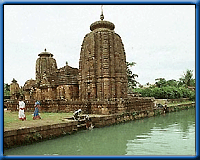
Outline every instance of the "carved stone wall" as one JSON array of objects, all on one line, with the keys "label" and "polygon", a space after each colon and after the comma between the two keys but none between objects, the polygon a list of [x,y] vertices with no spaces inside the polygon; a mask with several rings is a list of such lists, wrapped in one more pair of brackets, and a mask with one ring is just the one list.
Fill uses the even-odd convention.
[{"label": "carved stone wall", "polygon": [[78,99],[78,85],[59,85],[57,88],[57,99],[73,100]]},{"label": "carved stone wall", "polygon": [[110,22],[106,21],[98,21],[93,23],[90,27],[92,32],[91,32],[85,36],[82,45],[79,62],[79,95],[80,99],[94,100],[95,99],[99,100],[119,98],[127,98],[127,86],[126,63],[126,57],[123,44],[121,39],[119,35],[114,32],[114,24]]},{"label": "carved stone wall", "polygon": [[35,90],[34,89],[36,84],[36,80],[30,79],[31,80],[27,80],[24,85],[23,88],[24,92],[24,96],[27,101],[27,99],[31,99],[35,98]]},{"label": "carved stone wall", "polygon": [[10,85],[10,93],[11,97],[9,98],[13,99],[11,100],[18,99],[20,95],[19,91],[20,89],[19,85],[15,79],[13,77],[12,83]]},{"label": "carved stone wall", "polygon": [[[27,112],[34,110],[34,104],[35,100],[41,101],[41,112],[67,112],[74,111],[78,109],[82,109],[84,113],[101,114],[110,114],[139,111],[152,110],[154,105],[154,99],[150,98],[143,98],[137,97],[128,98],[127,91],[128,84],[127,75],[126,57],[121,37],[116,33],[114,31],[115,25],[108,21],[103,21],[103,15],[101,15],[101,21],[96,21],[90,25],[91,32],[87,34],[84,38],[81,49],[79,63],[79,69],[68,66],[68,64],[60,69],[57,69],[56,61],[51,53],[46,51],[46,50],[38,55],[39,57],[36,62],[36,80],[29,80],[25,83],[24,88]],[[18,103],[14,101],[9,103],[8,104],[8,109],[15,110]],[[17,84],[12,83],[13,90],[17,90]]]},{"label": "carved stone wall", "polygon": [[55,59],[53,58],[53,54],[49,53],[51,52],[46,52],[46,48],[45,51],[40,53],[39,55],[38,53],[39,58],[36,61],[36,83],[42,83],[44,86],[44,84],[49,85],[51,82],[48,80],[49,76],[50,78],[53,72],[54,74],[57,70],[57,64]]},{"label": "carved stone wall", "polygon": [[56,60],[52,57],[54,56],[50,52],[46,52],[46,48],[45,51],[38,54],[39,57],[36,62],[36,80],[29,80],[25,83],[23,88],[24,90],[25,99],[28,100],[34,99],[35,100],[55,100],[59,99],[64,100],[73,100],[78,99],[78,92],[79,90],[77,76],[78,78],[78,70],[79,69],[68,66],[68,64],[65,66],[61,68],[57,69],[57,65]]},{"label": "carved stone wall", "polygon": [[[41,100],[41,105],[40,112],[73,112],[79,109],[81,109],[84,114],[88,113],[93,114],[101,114],[105,115],[110,114],[130,112],[131,113],[138,111],[154,110],[154,98],[150,97],[145,97],[147,98],[141,97],[133,97],[135,98],[127,99],[119,99],[115,101],[109,101],[105,100],[99,101],[90,101],[92,102],[85,101],[81,101],[75,100],[77,101],[65,100]],[[26,108],[26,112],[32,112],[34,111],[34,107],[35,101],[33,100],[25,100]],[[16,100],[11,101],[7,103],[7,108],[12,111],[17,111],[18,101]]]}]

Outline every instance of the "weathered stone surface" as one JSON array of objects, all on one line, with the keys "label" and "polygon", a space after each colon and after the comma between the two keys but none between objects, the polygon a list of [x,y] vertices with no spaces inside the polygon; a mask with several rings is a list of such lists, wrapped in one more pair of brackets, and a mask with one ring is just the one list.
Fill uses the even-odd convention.
[{"label": "weathered stone surface", "polygon": [[[56,61],[53,57],[52,53],[46,51],[42,52],[38,55],[39,57],[36,61],[36,80],[27,80],[23,88],[26,106],[26,111],[34,111],[34,104],[36,100],[40,100],[41,104],[40,112],[73,112],[81,108],[83,113],[102,114],[106,115],[111,114],[145,110],[154,107],[153,99],[149,98],[144,98],[127,95],[127,75],[126,56],[121,37],[114,31],[115,26],[112,22],[104,21],[102,17],[100,21],[96,21],[90,25],[91,32],[84,37],[81,49],[79,63],[79,69],[71,67],[66,63],[67,65],[58,69]],[[18,85],[15,80],[12,85],[13,101],[6,104],[9,110],[16,110],[18,105],[17,99]]]},{"label": "weathered stone surface", "polygon": [[126,57],[123,44],[121,39],[119,35],[114,32],[114,26],[111,22],[105,21],[98,21],[93,23],[90,27],[92,31],[84,37],[81,50],[79,62],[79,98],[86,100],[95,100],[93,99],[101,100],[119,98],[127,98],[127,86],[126,63]]},{"label": "weathered stone surface", "polygon": [[17,135],[17,130],[12,130],[4,132],[4,137],[8,137],[12,136]]},{"label": "weathered stone surface", "polygon": [[20,88],[19,85],[15,79],[13,77],[12,83],[10,85],[10,93],[11,97],[10,97],[12,100],[19,99],[20,93],[19,92]]},{"label": "weathered stone surface", "polygon": [[30,132],[30,128],[25,128],[17,130],[17,134],[26,134]]},{"label": "weathered stone surface", "polygon": [[[70,134],[79,130],[80,128],[77,127],[78,123],[78,121],[71,121],[73,122],[58,124],[43,126],[39,129],[41,127],[36,127],[30,128],[28,133],[24,132],[26,130],[22,129],[21,131],[17,130],[8,131],[4,131],[4,148],[8,148],[12,146],[31,143],[35,141],[40,141],[47,138],[50,139],[57,136],[68,134]],[[122,114],[106,115],[99,115],[91,116],[91,122],[95,128],[107,126],[117,123],[119,123],[141,118],[159,115],[160,114],[164,114],[163,109],[152,109],[148,110],[138,111],[134,113],[127,112]],[[169,112],[173,111],[177,111],[182,109],[187,109],[190,107],[194,107],[195,104],[188,104],[186,108],[185,105],[179,105],[171,107]],[[84,130],[85,126],[83,125]]]},{"label": "weathered stone surface", "polygon": [[[53,54],[52,54],[45,49],[45,51],[40,53],[39,57],[36,61],[36,80],[27,80],[23,87],[25,99],[26,100],[54,100],[58,99],[65,100],[73,100],[78,99],[79,91],[77,76],[78,76],[78,69],[76,68],[70,67],[66,62],[66,66],[63,67],[58,69],[57,66],[56,60],[53,58]],[[18,89],[17,88],[16,83],[13,83],[12,88]]]}]

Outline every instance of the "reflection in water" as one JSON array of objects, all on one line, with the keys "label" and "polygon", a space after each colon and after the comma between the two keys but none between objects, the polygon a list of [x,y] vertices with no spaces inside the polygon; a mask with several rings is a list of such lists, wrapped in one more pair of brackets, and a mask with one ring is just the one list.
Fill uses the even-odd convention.
[{"label": "reflection in water", "polygon": [[150,131],[149,133],[139,135],[133,140],[127,140],[127,150],[126,148],[127,154],[125,155],[195,155],[195,125],[190,126],[187,131],[187,136],[181,131],[178,125],[174,124],[165,129],[161,129],[160,127],[153,127]]},{"label": "reflection in water", "polygon": [[87,130],[81,131],[76,134],[71,135],[30,145],[7,150],[3,151],[5,155],[195,155],[195,109],[190,109],[182,111],[171,113],[164,115],[129,122],[102,128],[96,128],[92,130]]}]

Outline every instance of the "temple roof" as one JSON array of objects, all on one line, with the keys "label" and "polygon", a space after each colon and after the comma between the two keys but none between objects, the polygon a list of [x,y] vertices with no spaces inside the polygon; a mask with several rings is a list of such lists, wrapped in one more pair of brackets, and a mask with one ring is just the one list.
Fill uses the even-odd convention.
[{"label": "temple roof", "polygon": [[92,31],[99,28],[106,28],[112,30],[114,30],[115,26],[112,22],[101,20],[102,21],[97,21],[91,24],[90,26],[90,30]]},{"label": "temple roof", "polygon": [[46,49],[45,47],[44,52],[42,52],[39,54],[38,55],[38,56],[43,57],[53,57],[53,53],[52,55],[51,53],[46,51]]},{"label": "temple roof", "polygon": [[112,30],[114,30],[115,26],[112,22],[102,20],[104,19],[103,11],[102,7],[100,8],[102,9],[100,17],[101,21],[97,21],[91,24],[90,26],[90,30],[92,31],[99,28],[106,28]]}]

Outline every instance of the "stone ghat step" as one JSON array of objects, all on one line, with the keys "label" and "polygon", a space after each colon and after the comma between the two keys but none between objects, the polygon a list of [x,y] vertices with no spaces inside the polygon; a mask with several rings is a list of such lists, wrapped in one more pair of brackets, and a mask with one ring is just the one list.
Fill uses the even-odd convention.
[{"label": "stone ghat step", "polygon": [[87,121],[85,119],[81,119],[77,121],[81,123]]},{"label": "stone ghat step", "polygon": [[[81,115],[83,116],[79,116],[79,121],[84,121],[86,119],[86,115]],[[62,119],[69,120],[74,120],[74,117],[66,117]]]},{"label": "stone ghat step", "polygon": [[81,124],[77,125],[77,128],[81,128],[86,126],[86,124]]},{"label": "stone ghat step", "polygon": [[74,118],[72,117],[67,117],[62,119],[66,120],[74,120]]}]

